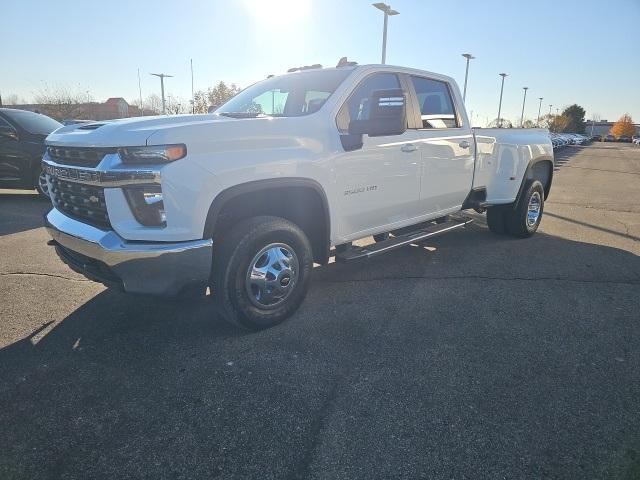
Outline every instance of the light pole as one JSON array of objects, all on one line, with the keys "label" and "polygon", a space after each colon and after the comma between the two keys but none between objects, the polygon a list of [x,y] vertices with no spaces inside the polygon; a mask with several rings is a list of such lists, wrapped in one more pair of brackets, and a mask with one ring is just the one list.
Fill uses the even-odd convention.
[{"label": "light pole", "polygon": [[154,73],[151,73],[151,75],[159,77],[161,81],[161,87],[162,107],[162,111],[163,115],[166,115],[166,107],[164,91],[164,78],[171,78],[174,76],[162,73],[158,74]]},{"label": "light pole", "polygon": [[461,55],[466,58],[466,64],[465,77],[463,95],[463,103],[465,103],[466,98],[467,82],[468,78],[469,64],[470,60],[476,58],[471,55],[473,54],[466,53]]},{"label": "light pole", "polygon": [[502,128],[501,114],[501,108],[503,93],[504,83],[505,77],[508,75],[505,73],[501,73],[499,74],[502,78],[501,89],[499,102],[499,106],[497,122],[497,126],[498,128]]},{"label": "light pole", "polygon": [[537,120],[536,124],[539,128],[540,124],[540,119],[541,105],[543,98],[544,97],[539,97],[540,102],[539,103],[539,108]]},{"label": "light pole", "polygon": [[523,127],[523,122],[525,106],[527,91],[529,87],[523,87],[524,93],[523,103],[521,116],[521,120],[520,125],[522,129]]},{"label": "light pole", "polygon": [[141,84],[140,75],[140,71],[138,67],[138,75],[139,91],[140,111],[140,116],[143,116],[144,114],[144,110],[142,98]]},{"label": "light pole", "polygon": [[384,12],[383,42],[382,45],[382,59],[381,63],[384,64],[386,63],[386,50],[387,32],[388,16],[398,15],[399,13],[398,11],[394,10],[388,5],[384,3],[381,2],[372,4],[374,7]]},{"label": "light pole", "polygon": [[194,85],[193,66],[193,61],[194,60],[190,59],[191,73],[191,89],[192,97],[191,101],[192,105],[192,114],[195,114],[195,108],[194,89]]},{"label": "light pole", "polygon": [[553,105],[551,104],[549,104],[549,117],[551,117],[551,110]]}]

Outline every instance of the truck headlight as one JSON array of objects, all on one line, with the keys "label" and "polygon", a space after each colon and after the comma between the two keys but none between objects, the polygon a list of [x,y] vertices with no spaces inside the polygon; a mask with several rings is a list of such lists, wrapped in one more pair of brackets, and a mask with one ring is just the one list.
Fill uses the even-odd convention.
[{"label": "truck headlight", "polygon": [[178,160],[186,156],[187,152],[185,144],[174,144],[172,145],[165,145],[134,147],[124,147],[118,149],[118,153],[124,164],[146,164],[167,163]]},{"label": "truck headlight", "polygon": [[166,226],[166,218],[163,201],[163,195],[159,186],[144,186],[140,187],[130,188],[123,189],[132,212],[137,221],[144,226],[149,226],[162,227]]}]

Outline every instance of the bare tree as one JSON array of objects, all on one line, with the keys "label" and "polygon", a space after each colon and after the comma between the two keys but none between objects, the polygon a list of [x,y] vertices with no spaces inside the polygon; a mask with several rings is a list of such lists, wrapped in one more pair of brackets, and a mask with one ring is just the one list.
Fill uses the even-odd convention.
[{"label": "bare tree", "polygon": [[205,91],[201,90],[194,93],[194,111],[197,113],[207,113],[209,106],[219,106],[225,103],[242,89],[234,83],[227,85],[225,82],[221,81],[214,87],[210,87]]},{"label": "bare tree", "polygon": [[156,94],[151,94],[144,100],[143,105],[145,109],[150,110],[156,113],[160,112],[162,107],[162,102],[160,97]]},{"label": "bare tree", "polygon": [[15,94],[9,94],[3,97],[3,104],[6,105],[18,105],[26,103],[23,98],[22,100],[18,95],[14,93]]},{"label": "bare tree", "polygon": [[69,118],[89,118],[86,106],[87,100],[91,98],[88,93],[72,91],[65,87],[54,87],[44,86],[35,96],[35,102],[40,105],[40,112],[57,119],[62,120]]}]

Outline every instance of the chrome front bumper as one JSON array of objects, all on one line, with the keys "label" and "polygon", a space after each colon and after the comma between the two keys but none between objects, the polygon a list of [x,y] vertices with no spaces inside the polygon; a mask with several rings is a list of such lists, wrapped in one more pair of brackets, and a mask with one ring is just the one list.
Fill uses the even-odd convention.
[{"label": "chrome front bumper", "polygon": [[196,287],[204,289],[208,283],[212,260],[212,239],[170,243],[162,242],[131,242],[123,239],[113,231],[105,231],[70,218],[54,208],[45,217],[45,225],[56,245],[58,253],[63,260],[75,270],[85,274],[88,278],[106,283],[113,282],[121,284],[125,292],[149,294],[175,295],[188,287]]}]

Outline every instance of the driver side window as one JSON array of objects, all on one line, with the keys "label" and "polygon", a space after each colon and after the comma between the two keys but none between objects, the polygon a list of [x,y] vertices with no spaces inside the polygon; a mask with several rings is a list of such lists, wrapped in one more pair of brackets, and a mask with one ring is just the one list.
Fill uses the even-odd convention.
[{"label": "driver side window", "polygon": [[369,119],[369,99],[373,91],[389,89],[400,88],[400,84],[397,75],[392,73],[378,73],[365,78],[352,93],[349,98],[342,106],[336,118],[336,123],[340,133],[348,133],[349,122],[356,119],[361,120],[365,120]]}]

